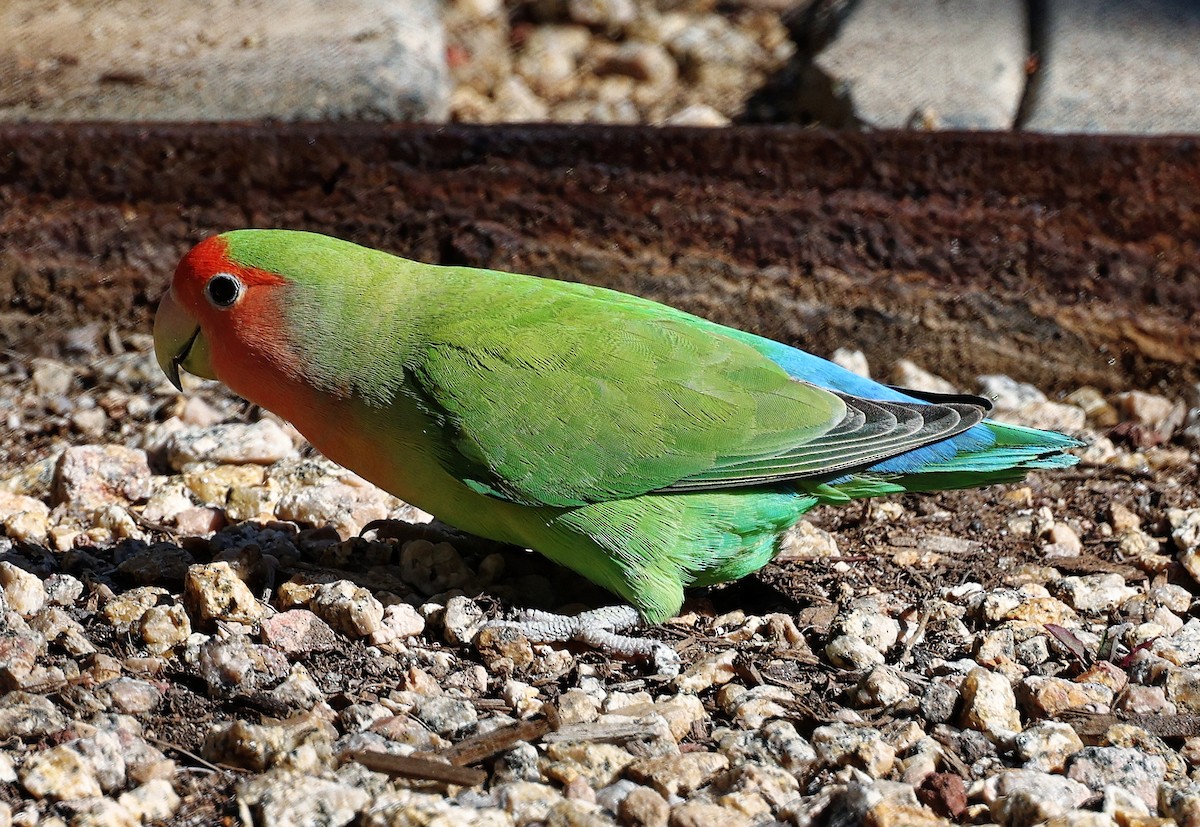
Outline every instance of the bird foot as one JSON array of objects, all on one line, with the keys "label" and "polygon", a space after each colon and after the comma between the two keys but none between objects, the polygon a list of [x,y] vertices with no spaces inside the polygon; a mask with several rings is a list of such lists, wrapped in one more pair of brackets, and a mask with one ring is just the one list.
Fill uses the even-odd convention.
[{"label": "bird foot", "polygon": [[645,625],[636,609],[630,605],[615,605],[583,612],[575,617],[530,609],[523,610],[517,620],[498,620],[487,623],[483,628],[509,628],[519,630],[530,642],[545,643],[578,642],[604,653],[620,659],[649,661],[660,676],[673,677],[679,673],[681,662],[675,650],[661,641],[627,635],[620,632],[641,628]]}]

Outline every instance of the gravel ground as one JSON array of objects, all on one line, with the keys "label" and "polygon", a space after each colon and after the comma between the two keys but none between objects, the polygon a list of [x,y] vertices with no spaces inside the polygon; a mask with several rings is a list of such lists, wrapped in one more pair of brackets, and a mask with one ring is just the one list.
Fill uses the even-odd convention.
[{"label": "gravel ground", "polygon": [[[0,413],[7,421],[0,457],[0,578],[5,609],[0,665],[0,824],[219,824],[238,817],[272,825],[624,824],[629,825],[875,824],[1136,825],[1199,823],[1200,787],[1200,618],[1192,615],[1200,567],[1200,496],[1196,470],[1200,409],[1140,392],[1109,398],[1083,388],[1061,402],[1000,376],[980,381],[1006,419],[1078,429],[1092,441],[1078,470],[1030,477],[1025,485],[888,500],[814,513],[775,563],[742,583],[695,593],[680,617],[650,632],[679,651],[684,671],[673,679],[589,652],[478,630],[481,621],[525,606],[572,610],[608,601],[604,592],[526,552],[466,537],[315,456],[290,428],[207,382],[180,396],[160,376],[144,334],[123,339],[80,331],[76,352],[57,360],[0,356]],[[934,389],[940,379],[902,361],[889,378]],[[836,356],[863,369],[859,353]]]},{"label": "gravel ground", "polygon": [[[714,0],[471,0],[453,0],[446,5],[448,55],[454,87],[450,103],[451,120],[486,123],[535,121],[674,124],[718,127],[746,114],[754,93],[785,68],[797,50],[782,16],[787,4],[765,0],[740,0],[719,4]],[[828,3],[800,3],[820,9]],[[808,18],[819,20],[821,15],[813,10]]]}]

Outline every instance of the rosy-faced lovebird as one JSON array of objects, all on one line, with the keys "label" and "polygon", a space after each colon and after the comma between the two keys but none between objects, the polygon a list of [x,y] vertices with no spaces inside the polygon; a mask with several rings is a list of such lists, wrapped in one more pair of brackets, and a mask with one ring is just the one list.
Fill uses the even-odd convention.
[{"label": "rosy-faced lovebird", "polygon": [[783,534],[814,506],[888,494],[969,487],[1019,480],[1031,469],[1072,466],[1073,437],[986,420],[986,399],[935,395],[886,387],[789,345],[714,323],[652,301],[597,287],[488,270],[423,264],[318,234],[278,230],[236,230],[202,241],[181,260],[153,328],[157,361],[177,387],[180,370],[221,381],[236,393],[287,419],[325,456],[461,530],[537,551],[618,594],[652,624],[679,612],[685,588],[729,581],[759,570],[777,554]]}]

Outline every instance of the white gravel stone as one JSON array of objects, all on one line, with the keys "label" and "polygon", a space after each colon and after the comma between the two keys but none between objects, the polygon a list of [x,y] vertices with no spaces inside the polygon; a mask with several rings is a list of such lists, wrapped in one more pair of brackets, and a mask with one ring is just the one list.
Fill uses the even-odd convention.
[{"label": "white gravel stone", "polygon": [[381,627],[385,608],[369,591],[347,580],[340,580],[319,587],[311,603],[311,609],[315,614],[335,629],[353,637],[369,636]]},{"label": "white gravel stone", "polygon": [[385,606],[383,618],[381,627],[371,634],[371,642],[376,645],[392,644],[397,641],[420,635],[424,632],[426,623],[425,619],[414,607],[407,603],[400,603]]},{"label": "white gravel stone", "polygon": [[982,786],[982,799],[989,807],[994,821],[1014,827],[1032,827],[1051,818],[1068,813],[1082,805],[1091,795],[1089,788],[1082,784],[1060,776],[1027,769],[1004,770],[987,779]]},{"label": "white gravel stone", "polygon": [[475,601],[465,597],[459,596],[451,598],[447,603],[443,617],[443,625],[447,641],[457,645],[469,645],[484,622],[484,614],[482,608]]},{"label": "white gravel stone", "polygon": [[266,610],[227,562],[217,562],[209,564],[190,566],[187,571],[183,599],[185,604],[201,625],[224,621],[252,624],[262,618]]},{"label": "white gravel stone", "polygon": [[1044,635],[1035,635],[1015,645],[1015,656],[1018,662],[1028,667],[1035,666],[1046,662],[1051,656],[1048,637]]},{"label": "white gravel stone", "polygon": [[673,680],[673,686],[680,691],[699,693],[713,686],[724,685],[733,679],[736,673],[733,666],[738,654],[736,649],[731,648],[708,654],[695,662]]},{"label": "white gravel stone", "polygon": [[748,34],[734,27],[725,17],[711,16],[689,17],[684,25],[667,38],[667,47],[681,64],[703,64],[724,68],[729,65],[743,65],[752,64],[762,59],[762,49]]},{"label": "white gravel stone", "polygon": [[597,72],[603,75],[612,74],[628,77],[639,83],[659,87],[667,87],[677,80],[677,64],[664,47],[658,44],[641,41],[627,41],[606,52],[597,67]]},{"label": "white gravel stone", "polygon": [[342,730],[346,732],[359,732],[369,730],[376,722],[393,717],[387,706],[377,703],[355,703],[340,711],[338,721]]},{"label": "white gravel stone", "polygon": [[1150,649],[1153,653],[1171,662],[1181,666],[1189,666],[1200,662],[1200,618],[1192,618],[1177,632],[1169,637],[1161,637],[1155,640]]},{"label": "white gravel stone", "polygon": [[0,740],[15,738],[29,739],[46,737],[62,731],[67,726],[67,719],[48,698],[21,691],[11,691],[0,696]]},{"label": "white gravel stone", "polygon": [[1083,430],[1086,425],[1086,414],[1082,409],[1072,405],[1048,401],[1028,403],[1018,408],[997,413],[995,418],[1001,421],[1028,427],[1074,433]]},{"label": "white gravel stone", "polygon": [[512,76],[501,80],[496,84],[495,95],[495,113],[499,121],[512,123],[548,121],[550,114],[549,105],[541,98],[520,77]]},{"label": "white gravel stone", "polygon": [[1086,747],[1074,753],[1067,761],[1065,775],[1084,784],[1093,790],[1099,792],[1109,785],[1117,786],[1136,794],[1148,807],[1156,805],[1159,785],[1165,780],[1166,764],[1163,758],[1156,755],[1149,755],[1139,750],[1110,746],[1097,747]]},{"label": "white gravel stone", "polygon": [[964,727],[980,731],[997,741],[1006,740],[1021,729],[1021,719],[1016,707],[1016,700],[1011,684],[1003,675],[980,668],[970,670],[963,682],[961,719]]},{"label": "white gravel stone", "polygon": [[291,671],[286,679],[271,691],[271,696],[274,700],[291,709],[302,710],[310,710],[317,704],[325,700],[325,695],[307,669],[301,664],[293,664]]},{"label": "white gravel stone", "polygon": [[[1111,400],[1125,420],[1152,428],[1169,437],[1177,424],[1175,420],[1182,421],[1183,409],[1174,401],[1160,395],[1152,394],[1137,390],[1132,390],[1116,394]],[[1196,22],[1200,27],[1200,18]]]},{"label": "white gravel stone", "polygon": [[861,670],[883,664],[885,660],[884,655],[869,645],[861,638],[855,635],[840,635],[829,642],[824,649],[824,653],[831,663],[842,668],[852,670]]},{"label": "white gravel stone", "polygon": [[877,729],[866,727],[854,727],[840,722],[816,728],[810,740],[819,760],[829,767],[852,766],[862,770],[872,777],[881,778],[890,772],[895,762],[896,752]]},{"label": "white gravel stone", "polygon": [[[335,827],[349,823],[370,803],[370,795],[367,790],[328,778],[285,769],[276,769],[237,785],[238,802],[257,815],[255,823],[267,825],[324,825]],[[314,819],[318,813],[320,821]]]},{"label": "white gravel stone", "polygon": [[883,665],[873,669],[860,680],[853,694],[853,700],[857,706],[866,708],[887,707],[899,702],[911,696],[911,689],[894,667]]},{"label": "white gravel stone", "polygon": [[251,424],[234,423],[182,430],[171,435],[166,446],[168,460],[173,468],[180,470],[189,463],[202,462],[230,464],[248,464],[269,465],[283,459],[294,457],[298,455],[290,437],[278,424],[268,418]]},{"label": "white gravel stone", "polygon": [[570,19],[580,24],[605,28],[617,28],[631,23],[636,19],[638,12],[633,0],[567,0],[567,8]]},{"label": "white gravel stone", "polygon": [[1069,724],[1053,721],[1038,721],[1020,733],[1014,738],[1014,752],[1025,768],[1045,772],[1062,772],[1068,757],[1083,748],[1083,743],[1079,736]]},{"label": "white gravel stone", "polygon": [[325,484],[297,489],[284,494],[278,503],[277,514],[279,518],[319,527],[328,525],[334,528],[343,540],[360,534],[366,525],[374,521],[387,519],[398,501],[378,488],[366,484],[353,485],[342,482],[331,482]]},{"label": "white gravel stone", "polygon": [[535,29],[525,41],[516,62],[516,68],[524,80],[536,93],[547,96],[563,96],[573,91],[579,82],[579,63],[592,41],[590,32],[584,26],[546,25]]},{"label": "white gravel stone", "polygon": [[43,582],[48,602],[54,605],[68,607],[74,605],[83,592],[83,583],[72,575],[59,573],[48,576]]},{"label": "white gravel stone", "polygon": [[860,350],[848,348],[837,348],[829,357],[833,363],[854,373],[865,378],[870,378],[870,373],[868,361],[864,353]]},{"label": "white gravel stone", "polygon": [[1099,614],[1110,612],[1126,600],[1138,594],[1139,590],[1126,584],[1121,574],[1109,573],[1064,577],[1061,583],[1061,587],[1066,597],[1066,602],[1078,611]]},{"label": "white gravel stone", "polygon": [[1180,561],[1195,581],[1200,582],[1200,507],[1186,510],[1173,508],[1167,510],[1167,518],[1171,528],[1171,537],[1180,552]]},{"label": "white gravel stone", "polygon": [[744,687],[728,684],[718,692],[718,702],[724,711],[731,716],[739,726],[749,729],[756,729],[769,719],[787,717],[789,713],[786,704],[795,700],[795,696],[784,688],[767,685],[759,686],[748,690]]},{"label": "white gravel stone", "polygon": [[665,126],[716,127],[724,127],[730,124],[729,118],[711,106],[701,103],[689,105],[670,115],[661,124]]},{"label": "white gravel stone", "polygon": [[785,533],[780,544],[780,551],[776,559],[780,562],[795,560],[817,559],[838,556],[839,550],[836,539],[831,533],[817,527],[805,520],[801,520]]},{"label": "white gravel stone", "polygon": [[202,753],[208,760],[226,763],[260,772],[266,769],[277,768],[316,773],[333,765],[332,746],[336,731],[332,725],[317,715],[300,715],[274,725],[259,725],[240,720],[221,722],[213,725],[204,742]]},{"label": "white gravel stone", "polygon": [[237,635],[224,640],[211,640],[200,646],[198,664],[200,677],[207,683],[211,695],[222,696],[249,694],[275,683],[288,674],[289,668],[286,658],[271,647],[254,644],[245,636]]},{"label": "white gravel stone", "polygon": [[152,684],[146,681],[129,677],[120,677],[114,680],[106,682],[96,689],[95,693],[98,700],[105,704],[107,708],[120,713],[132,715],[144,715],[157,709],[163,699],[163,692]]},{"label": "white gravel stone", "polygon": [[541,710],[541,703],[538,689],[524,682],[509,678],[504,684],[500,692],[501,697],[516,714],[521,717],[527,717]]},{"label": "white gravel stone", "polygon": [[178,810],[182,801],[169,780],[157,777],[121,795],[117,801],[136,818],[143,823],[169,820]]},{"label": "white gravel stone", "polygon": [[150,497],[142,510],[142,520],[160,525],[167,525],[175,522],[175,516],[181,512],[194,507],[191,497],[188,497],[186,487],[180,483],[156,484],[156,490]]},{"label": "white gravel stone", "polygon": [[41,395],[49,397],[66,395],[74,386],[76,377],[75,371],[68,365],[51,359],[37,358],[32,361],[31,377],[35,390]]},{"label": "white gravel stone", "polygon": [[1121,824],[1136,823],[1135,819],[1150,816],[1150,809],[1141,798],[1131,792],[1120,787],[1110,785],[1105,787],[1103,791],[1102,812],[1113,818],[1116,823]]},{"label": "white gravel stone", "polygon": [[436,733],[451,738],[461,735],[475,726],[478,721],[478,714],[473,704],[466,700],[442,695],[420,696],[413,711],[414,715]]},{"label": "white gravel stone", "polygon": [[956,394],[960,392],[956,386],[943,378],[925,370],[907,359],[900,359],[893,365],[890,376],[890,382],[895,385],[906,388],[934,393]]},{"label": "white gravel stone", "polygon": [[[1188,590],[1172,583],[1152,588],[1150,592],[1150,597],[1166,608],[1177,613],[1187,612],[1190,608],[1192,603],[1192,595]],[[1200,509],[1196,509],[1197,514],[1200,514]],[[1197,529],[1200,531],[1200,524]]]},{"label": "white gravel stone", "polygon": [[63,503],[80,510],[88,511],[108,505],[140,502],[148,498],[152,492],[152,478],[145,451],[118,445],[86,445],[69,447],[63,452],[56,467],[54,489],[56,502]]},{"label": "white gravel stone", "polygon": [[20,768],[20,779],[27,792],[39,799],[62,800],[86,798],[102,795],[102,789],[91,761],[69,745],[62,745],[44,750],[29,757]]},{"label": "white gravel stone", "polygon": [[898,621],[881,613],[877,608],[859,607],[838,615],[835,619],[830,634],[846,634],[858,637],[877,652],[884,653],[894,646],[899,638],[900,626]]},{"label": "white gravel stone", "polygon": [[101,730],[90,736],[70,742],[69,746],[87,758],[90,762],[96,777],[105,793],[111,794],[125,786],[126,778],[126,767],[123,746],[118,735],[111,731]]},{"label": "white gravel stone", "polygon": [[50,509],[43,501],[32,497],[0,490],[0,527],[5,535],[15,540],[37,543],[44,542],[50,527]]},{"label": "white gravel stone", "polygon": [[118,801],[108,798],[99,798],[76,802],[73,808],[77,811],[71,822],[71,827],[137,827],[140,823],[135,814],[130,811]]},{"label": "white gravel stone", "polygon": [[46,602],[46,593],[41,579],[9,562],[0,562],[0,585],[3,589],[3,595],[9,608],[24,617],[28,618],[40,611]]},{"label": "white gravel stone", "polygon": [[1044,393],[1031,384],[1019,382],[1005,375],[995,374],[978,377],[979,394],[992,400],[997,411],[1016,411],[1032,403],[1040,403],[1048,401]]}]

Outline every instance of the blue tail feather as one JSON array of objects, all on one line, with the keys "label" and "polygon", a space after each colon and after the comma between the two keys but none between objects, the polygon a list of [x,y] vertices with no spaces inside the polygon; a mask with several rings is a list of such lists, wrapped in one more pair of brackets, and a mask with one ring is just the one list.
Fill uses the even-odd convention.
[{"label": "blue tail feather", "polygon": [[[994,476],[1009,469],[1023,469],[1068,467],[1077,463],[1077,458],[1061,452],[1082,445],[1080,441],[1064,434],[986,420],[962,433],[938,443],[915,449],[888,459],[868,468],[864,472],[892,475],[959,473],[977,473]],[[897,389],[858,375],[829,361],[787,345],[740,331],[735,331],[739,338],[758,350],[796,378],[829,389],[870,399],[911,402],[924,402]]]}]

